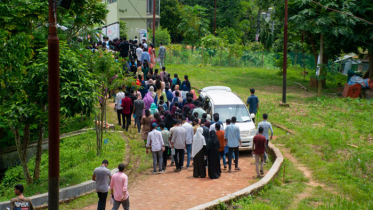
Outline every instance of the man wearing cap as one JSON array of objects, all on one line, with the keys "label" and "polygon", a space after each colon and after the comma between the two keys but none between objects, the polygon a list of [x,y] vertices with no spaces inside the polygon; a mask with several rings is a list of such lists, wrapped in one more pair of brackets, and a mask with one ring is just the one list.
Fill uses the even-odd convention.
[{"label": "man wearing cap", "polygon": [[163,173],[164,171],[162,170],[163,156],[164,144],[161,132],[156,130],[158,125],[156,123],[152,123],[151,128],[152,126],[152,131],[148,133],[146,148],[146,154],[148,154],[149,147],[151,147],[152,154],[153,158],[153,174],[157,173],[157,161],[159,158],[159,173]]}]

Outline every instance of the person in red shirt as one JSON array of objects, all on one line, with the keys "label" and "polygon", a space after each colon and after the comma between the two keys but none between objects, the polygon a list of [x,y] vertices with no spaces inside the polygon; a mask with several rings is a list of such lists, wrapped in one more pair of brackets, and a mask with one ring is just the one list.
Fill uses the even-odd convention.
[{"label": "person in red shirt", "polygon": [[221,124],[219,123],[215,123],[215,126],[216,134],[220,144],[220,148],[218,149],[219,153],[219,162],[221,158],[223,161],[224,169],[228,168],[227,167],[226,158],[224,151],[225,145],[225,133],[222,129],[221,131]]},{"label": "person in red shirt", "polygon": [[[258,132],[259,130],[259,134],[254,136],[253,140],[252,149],[255,155],[255,160],[256,166],[257,178],[259,178],[261,177],[259,176],[264,174],[263,170],[264,156],[264,152],[267,152],[266,139],[262,134],[264,129],[262,128],[264,127],[259,127]],[[260,159],[261,163],[260,174],[259,172],[259,157]]]},{"label": "person in red shirt", "polygon": [[131,110],[133,110],[133,105],[132,101],[129,97],[130,92],[129,94],[128,90],[125,94],[125,98],[122,99],[122,101],[121,106],[123,107],[122,111],[123,117],[123,124],[122,128],[126,130],[128,133],[128,129],[131,119]]}]

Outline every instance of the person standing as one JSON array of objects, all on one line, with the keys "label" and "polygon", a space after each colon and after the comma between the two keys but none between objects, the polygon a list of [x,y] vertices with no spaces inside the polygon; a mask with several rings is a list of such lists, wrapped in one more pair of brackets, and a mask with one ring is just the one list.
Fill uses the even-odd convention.
[{"label": "person standing", "polygon": [[228,162],[229,168],[228,172],[230,173],[231,171],[232,159],[232,155],[234,151],[235,159],[235,170],[242,170],[238,167],[239,151],[239,146],[241,146],[241,142],[240,131],[239,127],[236,125],[235,126],[236,121],[236,117],[232,117],[231,122],[231,124],[226,127],[225,132],[225,136],[226,142],[228,146]]},{"label": "person standing", "polygon": [[160,67],[161,68],[165,67],[164,66],[164,62],[166,55],[166,48],[164,47],[162,42],[160,42],[159,52],[158,56],[160,63],[159,61]]},{"label": "person standing", "polygon": [[133,105],[132,101],[129,97],[129,92],[126,92],[125,96],[126,97],[122,99],[122,105],[120,105],[124,108],[122,109],[123,119],[123,124],[122,128],[126,130],[128,133],[128,129],[131,119],[131,112],[132,108],[131,108]]},{"label": "person standing", "polygon": [[151,124],[152,130],[148,135],[146,147],[146,154],[148,154],[148,149],[151,148],[151,150],[153,158],[153,174],[157,173],[157,161],[159,158],[159,173],[163,173],[164,171],[162,170],[163,160],[163,155],[164,143],[163,141],[161,132],[157,130],[157,126],[159,126],[155,123]]},{"label": "person standing", "polygon": [[200,126],[198,122],[198,118],[194,118],[192,122],[194,135],[195,135],[197,130]]},{"label": "person standing", "polygon": [[166,71],[166,66],[165,68],[163,65],[162,70],[160,74],[161,81],[164,82],[168,79],[167,78],[168,73]]},{"label": "person standing", "polygon": [[174,171],[177,172],[181,171],[181,168],[183,164],[184,160],[184,149],[186,149],[187,136],[187,132],[185,128],[181,126],[181,122],[179,121],[177,121],[176,126],[173,130],[172,134],[171,143],[171,147],[174,148],[175,148],[175,153],[174,157],[176,168]]},{"label": "person standing", "polygon": [[[263,129],[263,133],[262,135],[266,138],[267,142],[266,141],[266,146],[268,149],[269,140],[272,140],[273,136],[273,130],[271,124],[272,123],[267,122],[268,116],[266,113],[264,114],[263,115],[263,121],[258,124],[258,129],[256,134],[259,134],[259,128],[262,127]],[[265,164],[267,160],[267,153],[265,152],[264,159]],[[271,131],[271,136],[269,136],[269,131]]]},{"label": "person standing", "polygon": [[206,111],[202,109],[201,104],[202,106],[201,102],[197,101],[195,102],[195,106],[193,110],[193,116],[194,114],[194,113],[198,113],[198,117],[199,119],[203,119],[203,116],[206,116],[207,117]]},{"label": "person standing", "polygon": [[[142,46],[142,44],[139,44],[136,50],[136,54],[138,65],[139,66],[140,66],[141,60],[141,55],[143,51]],[[144,79],[145,79],[147,75],[144,75]]]},{"label": "person standing", "polygon": [[138,129],[138,133],[140,134],[141,126],[141,121],[143,114],[143,110],[145,107],[144,102],[141,98],[141,94],[139,93],[137,93],[137,98],[134,102],[134,114],[136,115],[135,120],[135,125],[136,125]]},{"label": "person standing", "polygon": [[[254,95],[255,91],[255,89],[253,88],[251,89],[250,90],[251,94],[250,98],[249,96],[246,103],[246,106],[250,107],[249,108],[249,113],[251,114],[255,114],[255,115],[257,114],[257,110],[259,107],[259,101],[258,97]],[[252,119],[255,124],[255,118],[252,118]]]},{"label": "person standing", "polygon": [[224,127],[223,124],[219,119],[219,113],[214,113],[213,117],[214,119],[214,121],[212,121],[209,129],[210,131],[215,130],[216,132],[215,128],[215,124],[218,123],[221,125],[220,129],[224,131]]},{"label": "person standing", "polygon": [[171,155],[171,149],[169,141],[170,136],[170,132],[169,131],[165,129],[165,124],[166,123],[162,122],[159,124],[160,130],[161,128],[161,133],[164,144],[165,150],[163,152],[163,169],[165,172],[167,165],[167,158],[168,160],[170,153]]},{"label": "person standing", "polygon": [[148,135],[148,134],[151,130],[150,123],[152,121],[153,117],[148,109],[145,110],[145,114],[143,117],[142,115],[141,122],[142,127],[141,132],[141,137],[144,141],[146,146]]},{"label": "person standing", "polygon": [[181,85],[181,90],[188,92],[190,92],[191,88],[191,86],[190,82],[188,78],[188,75],[185,75],[184,78],[184,80]]},{"label": "person standing", "polygon": [[150,61],[150,56],[148,52],[148,49],[144,47],[143,52],[141,54],[140,60],[142,64],[143,64],[145,60],[146,60],[149,65]]},{"label": "person standing", "polygon": [[[267,142],[266,138],[262,135],[264,130],[263,127],[259,127],[258,130],[259,134],[254,136],[253,140],[252,149],[255,155],[254,154],[256,166],[257,178],[259,178],[261,177],[259,176],[264,174],[263,169],[264,157],[264,153],[267,152],[267,148],[266,143]],[[259,158],[261,162],[260,172],[259,169]]]},{"label": "person standing", "polygon": [[17,197],[10,200],[10,209],[13,210],[34,210],[34,208],[31,199],[29,198],[24,197],[23,193],[24,191],[24,186],[21,184],[16,184],[14,188],[14,192]]},{"label": "person standing", "polygon": [[118,172],[113,175],[110,183],[111,195],[114,200],[113,206],[112,210],[118,210],[121,204],[124,210],[129,210],[129,205],[130,205],[129,201],[128,182],[128,176],[123,172],[125,168],[125,165],[121,162],[118,166]]},{"label": "person standing", "polygon": [[219,152],[220,144],[217,136],[214,130],[212,131],[210,131],[210,138],[207,144],[206,153],[207,158],[208,162],[208,174],[211,180],[212,179],[217,179],[220,177],[221,173],[220,163],[219,158]]},{"label": "person standing", "polygon": [[224,152],[225,148],[225,140],[224,135],[225,137],[225,133],[222,129],[221,131],[221,124],[217,123],[215,123],[215,125],[216,135],[219,141],[220,146],[219,149],[219,163],[221,158],[222,159],[223,159],[224,170],[225,169],[227,168],[226,163],[226,157]]},{"label": "person standing", "polygon": [[194,134],[193,127],[190,123],[189,124],[184,116],[182,119],[183,126],[182,124],[182,127],[186,129],[187,134],[186,139],[187,139],[186,143],[187,157],[187,170],[190,166],[191,153],[192,147],[192,143]]},{"label": "person standing", "polygon": [[[130,116],[131,118],[134,112],[134,102],[137,98],[137,90],[135,94],[135,90],[131,88],[129,92],[130,93],[129,96],[130,100],[131,98],[132,104],[130,112],[131,116]],[[131,121],[130,119],[130,124],[128,125],[131,125]],[[135,128],[136,126],[136,122],[134,126]]]},{"label": "person standing", "polygon": [[130,45],[128,41],[127,42],[126,37],[123,37],[123,40],[119,46],[118,46],[120,50],[120,55],[123,59],[127,59],[127,58],[129,55]]},{"label": "person standing", "polygon": [[206,171],[204,158],[205,156],[206,143],[205,139],[203,135],[203,128],[198,127],[200,128],[197,128],[196,133],[193,138],[192,148],[193,166],[193,177],[198,178],[198,177],[205,178],[206,176]]},{"label": "person standing", "polygon": [[102,162],[101,166],[96,168],[93,173],[92,180],[96,182],[96,191],[99,199],[97,207],[97,210],[105,210],[106,205],[106,201],[108,193],[109,186],[108,179],[111,179],[112,175],[109,169],[107,169],[108,163],[108,162],[105,158]]},{"label": "person standing", "polygon": [[123,118],[123,124],[124,122],[124,116],[122,114],[122,109],[123,109],[121,105],[122,105],[122,100],[125,96],[124,92],[122,91],[122,87],[118,87],[119,91],[116,95],[115,98],[115,109],[117,110],[118,124],[119,125],[121,125],[121,118]]}]

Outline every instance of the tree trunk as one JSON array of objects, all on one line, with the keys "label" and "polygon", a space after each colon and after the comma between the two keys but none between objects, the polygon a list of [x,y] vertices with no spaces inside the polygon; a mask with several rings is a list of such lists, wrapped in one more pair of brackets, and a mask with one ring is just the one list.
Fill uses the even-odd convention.
[{"label": "tree trunk", "polygon": [[31,178],[27,163],[27,157],[26,159],[27,153],[27,149],[30,137],[30,129],[29,131],[30,125],[28,124],[26,124],[24,128],[24,132],[23,143],[21,141],[20,132],[19,134],[19,129],[14,127],[11,125],[10,127],[15,137],[15,141],[19,158],[23,169],[24,177],[26,181],[27,184],[31,184],[33,181],[32,176]]},{"label": "tree trunk", "polygon": [[297,64],[297,51],[296,49],[295,54],[294,65],[296,68]]},{"label": "tree trunk", "polygon": [[322,74],[323,65],[324,61],[323,63],[323,36],[321,33],[320,40],[320,57],[321,61],[319,74],[318,87],[318,94],[319,98],[321,96],[322,86],[322,80],[320,79],[323,73]]},{"label": "tree trunk", "polygon": [[38,131],[39,133],[38,137],[37,148],[35,162],[34,176],[34,180],[38,180],[40,177],[40,167],[42,151],[42,144],[44,136],[45,128],[41,119],[40,119],[38,127]]}]

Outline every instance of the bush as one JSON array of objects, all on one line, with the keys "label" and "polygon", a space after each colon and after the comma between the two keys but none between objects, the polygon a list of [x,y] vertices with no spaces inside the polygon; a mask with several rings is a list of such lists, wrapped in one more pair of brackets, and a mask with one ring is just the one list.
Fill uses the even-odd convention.
[{"label": "bush", "polygon": [[[169,45],[171,42],[170,34],[168,30],[166,28],[158,27],[155,32],[155,47],[159,47],[161,41],[163,44],[164,45]],[[152,42],[153,38],[153,34],[152,30],[149,30],[149,41]]]},{"label": "bush", "polygon": [[[117,164],[122,163],[125,149],[125,143],[120,133],[108,133],[104,134],[104,139],[109,138],[108,144],[104,144],[102,152],[100,156],[96,156],[96,135],[94,131],[88,131],[90,132],[75,136],[61,139],[60,150],[60,188],[78,184],[91,179],[93,171],[96,167],[100,166],[103,159],[107,159],[109,163],[108,169],[116,168]],[[0,202],[10,200],[14,195],[13,191],[15,184],[23,184],[25,187],[25,196],[28,197],[37,194],[48,192],[48,151],[42,154],[40,179],[34,181],[34,183],[27,186],[23,175],[22,166],[18,166],[8,169],[5,173],[0,186]],[[28,163],[30,174],[33,174],[35,162],[35,158],[32,158]]]}]

